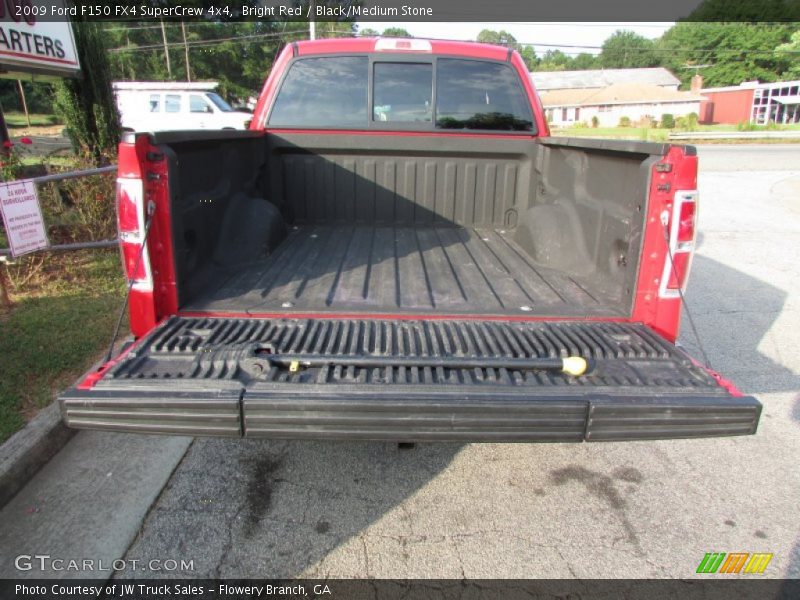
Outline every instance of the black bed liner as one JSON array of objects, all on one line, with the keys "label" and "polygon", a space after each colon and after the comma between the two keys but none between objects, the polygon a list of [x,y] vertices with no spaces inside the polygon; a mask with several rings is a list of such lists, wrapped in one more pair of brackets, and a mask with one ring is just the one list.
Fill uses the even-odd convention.
[{"label": "black bed liner", "polygon": [[625,305],[609,295],[603,296],[597,281],[589,285],[579,277],[535,265],[504,230],[452,227],[405,227],[366,225],[296,226],[274,254],[262,260],[232,269],[218,269],[207,276],[209,290],[185,306],[187,310],[245,312],[254,313],[293,310],[310,311],[338,310],[367,311],[371,313],[445,311],[450,314],[468,313],[489,315],[524,314],[571,316],[622,316]]},{"label": "black bed liner", "polygon": [[[750,434],[755,431],[761,406],[753,397],[734,397],[681,351],[639,324],[602,322],[540,322],[445,320],[269,319],[173,317],[156,329],[113,367],[91,390],[69,390],[60,398],[67,424],[76,427],[163,433],[247,436],[423,440],[564,441],[668,438]],[[486,358],[557,357],[573,355],[592,359],[597,367],[579,378],[552,371],[493,368],[409,367],[414,358]],[[278,354],[333,357],[329,365],[294,371],[271,364],[268,356]],[[361,367],[336,365],[336,357],[377,357],[402,359],[406,366]]]}]

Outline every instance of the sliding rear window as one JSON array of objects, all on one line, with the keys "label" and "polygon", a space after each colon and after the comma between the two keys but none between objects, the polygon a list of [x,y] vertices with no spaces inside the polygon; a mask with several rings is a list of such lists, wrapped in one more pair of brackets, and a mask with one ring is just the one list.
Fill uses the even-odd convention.
[{"label": "sliding rear window", "polygon": [[506,63],[467,59],[424,57],[397,57],[382,55],[378,57],[356,56],[329,56],[297,59],[291,66],[281,85],[268,121],[270,127],[358,129],[501,131],[536,133],[529,102],[516,70]]}]

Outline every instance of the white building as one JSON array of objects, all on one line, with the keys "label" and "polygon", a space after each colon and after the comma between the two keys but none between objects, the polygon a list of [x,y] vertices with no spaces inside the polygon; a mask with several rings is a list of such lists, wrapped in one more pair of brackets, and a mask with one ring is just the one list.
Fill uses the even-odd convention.
[{"label": "white building", "polygon": [[687,115],[691,113],[700,114],[700,104],[703,99],[700,95],[692,92],[682,92],[672,88],[648,83],[615,83],[600,89],[555,89],[539,93],[548,119],[551,124],[557,126],[567,126],[577,123],[592,123],[593,117],[597,117],[598,125],[612,127],[618,125],[622,117],[627,117],[633,124],[647,119],[661,121],[664,114],[670,114],[675,118]]}]

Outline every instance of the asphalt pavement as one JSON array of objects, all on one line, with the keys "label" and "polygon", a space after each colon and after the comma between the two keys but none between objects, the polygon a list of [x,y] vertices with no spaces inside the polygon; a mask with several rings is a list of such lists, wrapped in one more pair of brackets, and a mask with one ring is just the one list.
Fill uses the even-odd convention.
[{"label": "asphalt pavement", "polygon": [[[487,577],[542,578],[692,577],[706,552],[773,552],[765,577],[800,577],[800,469],[800,244],[800,145],[700,146],[700,235],[687,300],[711,365],[765,405],[756,436],[702,440],[584,444],[419,444],[411,450],[392,444],[161,438],[83,431],[0,512],[0,576],[17,576],[12,559],[21,553],[128,560],[123,576],[482,578]],[[191,562],[173,570],[130,568],[154,559]],[[685,317],[681,341],[694,355],[700,352]]]}]

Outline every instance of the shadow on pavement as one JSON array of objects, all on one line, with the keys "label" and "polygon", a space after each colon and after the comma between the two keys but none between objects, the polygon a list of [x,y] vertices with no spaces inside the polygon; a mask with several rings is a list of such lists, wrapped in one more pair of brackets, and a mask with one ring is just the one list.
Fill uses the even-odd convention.
[{"label": "shadow on pavement", "polygon": [[[694,318],[700,337],[713,368],[734,382],[744,392],[750,394],[796,391],[800,388],[800,376],[767,356],[761,350],[766,336],[783,309],[788,294],[776,287],[702,255],[695,255],[687,296],[688,307]],[[680,341],[694,358],[701,360],[701,354],[684,309],[681,330]]]},{"label": "shadow on pavement", "polygon": [[[194,570],[177,571],[163,575],[202,577],[293,577],[301,574],[328,555],[334,548],[371,526],[446,469],[462,446],[457,444],[424,444],[408,450],[386,443],[197,439],[148,517],[126,558],[146,561],[154,557],[194,560]],[[364,569],[363,556],[355,556],[352,565],[343,565],[336,569],[354,574]],[[152,577],[158,573],[144,572],[123,575]]]}]

